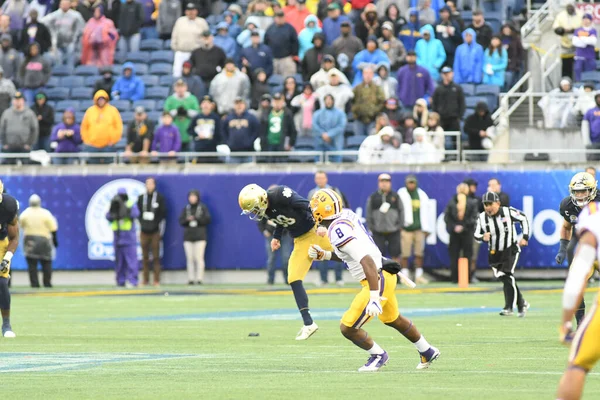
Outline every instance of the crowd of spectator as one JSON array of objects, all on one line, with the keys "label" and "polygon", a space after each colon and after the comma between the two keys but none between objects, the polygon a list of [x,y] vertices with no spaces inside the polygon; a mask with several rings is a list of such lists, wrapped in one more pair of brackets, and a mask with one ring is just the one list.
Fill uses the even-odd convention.
[{"label": "crowd of spectator", "polygon": [[[122,151],[129,162],[152,162],[160,154],[160,162],[176,162],[179,151],[220,152],[223,160],[242,162],[249,159],[229,155],[231,151],[289,151],[298,148],[332,151],[369,148],[380,155],[365,154],[358,161],[426,163],[452,159],[445,151],[457,149],[456,137],[444,138],[444,131],[460,132],[464,120],[480,115],[481,107],[467,109],[462,84],[508,87],[522,74],[524,54],[516,26],[509,22],[496,32],[485,20],[484,13],[474,8],[467,22],[452,0],[409,4],[388,0],[351,2],[291,0],[278,2],[263,0],[227,5],[221,2],[197,2],[134,0],[119,2],[58,0],[41,7],[15,0],[6,0],[0,12],[0,112],[4,112],[0,126],[3,151],[27,152],[33,149],[67,153],[97,153]],[[99,76],[93,86],[93,103],[82,118],[73,107],[61,107],[61,115],[54,116],[56,99],[46,94],[54,69],[80,65],[97,67]],[[172,80],[167,82],[170,95],[160,100],[162,115],[158,116],[144,101],[158,98],[152,93],[153,79],[147,79],[148,66],[138,62],[144,40],[169,40]],[[25,123],[14,129],[5,121],[30,118],[32,111],[39,126],[26,132],[7,132],[7,128],[25,131]],[[465,127],[469,148],[480,149],[489,137],[473,134]],[[586,71],[589,63],[576,61],[576,70]],[[56,163],[71,163],[72,157],[57,158]],[[577,47],[589,43],[579,33]],[[86,162],[107,162],[96,155]]]}]

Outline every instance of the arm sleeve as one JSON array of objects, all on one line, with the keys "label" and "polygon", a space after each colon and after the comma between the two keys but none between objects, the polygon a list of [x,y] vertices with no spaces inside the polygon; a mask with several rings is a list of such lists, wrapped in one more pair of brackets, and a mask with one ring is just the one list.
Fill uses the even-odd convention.
[{"label": "arm sleeve", "polygon": [[208,208],[205,204],[201,204],[202,210],[202,214],[199,221],[198,221],[201,226],[205,226],[210,224],[211,220],[211,216],[210,212]]},{"label": "arm sleeve", "polygon": [[528,240],[529,240],[530,232],[530,227],[529,222],[527,218],[523,213],[523,212],[513,207],[509,207],[510,215],[512,219],[517,221],[521,224],[523,236],[523,239]]},{"label": "arm sleeve", "polygon": [[582,141],[584,146],[591,144],[590,133],[590,124],[588,120],[583,118],[582,123],[581,129]]},{"label": "arm sleeve", "polygon": [[479,216],[478,215],[477,220],[476,227],[474,233],[474,237],[478,242],[482,242],[481,241],[485,232],[481,223],[481,217]]}]

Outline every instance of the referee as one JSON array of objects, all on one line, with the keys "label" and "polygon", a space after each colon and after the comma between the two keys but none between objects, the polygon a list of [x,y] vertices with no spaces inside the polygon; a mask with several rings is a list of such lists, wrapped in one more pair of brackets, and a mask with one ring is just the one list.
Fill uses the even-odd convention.
[{"label": "referee", "polygon": [[[530,231],[528,219],[521,211],[512,207],[502,206],[499,195],[493,192],[487,192],[482,199],[484,210],[479,216],[474,236],[476,240],[488,242],[488,252],[489,263],[496,277],[503,282],[505,302],[504,309],[500,312],[500,316],[511,316],[516,305],[518,309],[519,317],[524,317],[530,305],[523,297],[516,283],[514,273],[520,254],[520,247],[528,244]],[[523,237],[518,243],[515,225],[518,221],[521,225]]]}]

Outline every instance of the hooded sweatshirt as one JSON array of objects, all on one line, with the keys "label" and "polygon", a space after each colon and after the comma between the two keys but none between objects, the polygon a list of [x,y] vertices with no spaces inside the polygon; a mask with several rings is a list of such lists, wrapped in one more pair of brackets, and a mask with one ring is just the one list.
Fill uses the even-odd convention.
[{"label": "hooded sweatshirt", "polygon": [[20,69],[20,80],[24,88],[39,88],[45,86],[50,77],[51,69],[50,65],[47,60],[42,57],[41,53],[31,58],[26,58]]},{"label": "hooded sweatshirt", "polygon": [[[12,81],[3,77],[0,80],[0,116],[4,110],[8,109],[11,105],[11,101],[16,91],[16,87]],[[0,75],[2,72],[2,67],[0,67]]]},{"label": "hooded sweatshirt", "polygon": [[[302,60],[306,52],[313,47],[313,38],[316,33],[322,32],[322,29],[318,25],[318,20],[316,16],[312,15],[308,15],[304,21],[304,29],[301,30],[298,36],[299,46],[298,56]],[[315,27],[309,28],[308,24],[313,22]],[[323,40],[325,43],[325,39],[323,35]]]},{"label": "hooded sweatshirt", "polygon": [[231,151],[254,151],[253,143],[258,138],[260,131],[260,123],[254,116],[247,111],[245,111],[240,115],[238,115],[234,112],[229,113],[227,117],[223,121],[223,127],[222,131],[224,144],[227,144]]},{"label": "hooded sweatshirt", "polygon": [[[480,135],[480,131],[486,131],[491,126],[493,126],[493,122],[486,103],[481,102],[476,105],[475,112],[466,118],[464,126],[464,132],[468,135],[469,141],[469,148],[472,150],[483,150],[482,142],[483,138]],[[484,111],[484,115],[480,117],[478,111]]]},{"label": "hooded sweatshirt", "polygon": [[[320,70],[324,56],[328,54],[333,56],[334,54],[333,49],[325,47],[325,36],[320,32],[314,35],[312,40],[313,46],[315,41],[321,39],[322,46],[318,47],[314,46],[305,53],[301,63],[302,69],[303,80],[308,81]],[[328,83],[328,76],[327,81]]]},{"label": "hooded sweatshirt", "polygon": [[432,25],[425,25],[419,30],[422,37],[425,31],[430,33],[430,40],[420,39],[417,43],[415,49],[417,56],[417,64],[426,68],[429,72],[433,80],[436,81],[439,79],[439,70],[446,59],[446,54],[443,45],[440,40],[436,39]]},{"label": "hooded sweatshirt", "polygon": [[[385,99],[392,97],[397,97],[396,92],[398,81],[394,77],[390,75],[390,64],[383,62],[377,65],[375,73],[374,81],[376,85],[380,86],[383,90]],[[378,72],[381,68],[385,68],[386,72],[385,77],[381,77]]]},{"label": "hooded sweatshirt", "polygon": [[38,120],[39,130],[39,137],[43,137],[42,138],[50,136],[52,128],[54,124],[54,109],[48,104],[48,100],[46,94],[41,92],[37,95],[42,95],[46,98],[46,102],[40,107],[36,101],[32,108],[32,110],[37,116],[42,118]]},{"label": "hooded sweatshirt", "polygon": [[4,78],[10,79],[14,81],[16,80],[19,73],[19,69],[23,59],[23,55],[10,46],[12,46],[12,36],[9,34],[4,34],[0,36],[0,41],[8,40],[11,45],[6,49],[0,47],[0,65],[4,72]]},{"label": "hooded sweatshirt", "polygon": [[414,14],[416,17],[416,22],[412,23],[409,19],[404,27],[400,31],[398,36],[404,45],[406,51],[415,50],[416,44],[419,39],[421,39],[420,26],[419,19],[419,15],[418,11],[413,9],[409,12],[409,16]]},{"label": "hooded sweatshirt", "polygon": [[255,78],[251,86],[251,91],[250,108],[254,110],[258,109],[259,104],[261,99],[264,94],[270,94],[270,86],[266,80],[263,82],[258,81],[257,76],[260,72],[265,72],[261,69],[257,69],[254,74]]},{"label": "hooded sweatshirt", "polygon": [[483,71],[483,61],[484,55],[482,46],[477,43],[477,34],[473,29],[469,28],[463,32],[462,36],[464,41],[467,34],[473,35],[472,41],[469,45],[466,41],[462,44],[458,46],[455,54],[454,65],[454,81],[459,84],[464,83],[470,83],[477,84],[481,83]]},{"label": "hooded sweatshirt", "polygon": [[[326,45],[331,46],[337,38],[341,37],[341,26],[342,22],[346,22],[349,21],[348,17],[342,13],[337,19],[333,19],[328,17],[324,19],[323,24],[323,31],[325,35],[326,39]],[[354,35],[352,32],[350,36]]]},{"label": "hooded sweatshirt", "polygon": [[187,197],[192,194],[196,194],[199,203],[186,205],[179,216],[179,224],[184,227],[184,242],[207,241],[207,230],[206,226],[210,224],[211,218],[209,211],[205,204],[200,202],[200,193],[196,190],[191,190]]},{"label": "hooded sweatshirt", "polygon": [[382,62],[391,63],[386,53],[380,49],[376,48],[375,51],[371,52],[367,49],[365,49],[356,54],[352,63],[352,68],[354,69],[355,73],[353,84],[354,87],[360,84],[363,80],[362,71],[362,67],[368,64],[372,64],[374,66]]},{"label": "hooded sweatshirt", "polygon": [[217,109],[220,114],[225,114],[229,112],[233,109],[234,99],[239,96],[246,100],[250,98],[250,82],[248,76],[240,71],[236,68],[231,74],[224,70],[215,77],[210,86],[209,92],[217,106]]},{"label": "hooded sweatshirt", "polygon": [[26,145],[32,146],[37,141],[39,129],[37,117],[31,109],[27,107],[18,112],[13,106],[4,112],[0,119],[0,142],[3,146],[6,145],[12,148],[21,149]]},{"label": "hooded sweatshirt", "polygon": [[[81,151],[79,146],[82,142],[79,124],[74,123],[70,125],[67,125],[63,122],[61,122],[53,128],[51,136],[51,142],[56,143],[54,151],[58,153],[75,153]],[[65,111],[70,111],[74,116],[75,114],[74,109],[68,109]],[[59,132],[65,135],[59,140]]]},{"label": "hooded sweatshirt", "polygon": [[128,78],[123,75],[117,79],[112,88],[111,97],[117,99],[135,101],[144,99],[145,89],[144,83],[140,78],[136,76],[134,63],[126,62],[123,66],[123,72],[127,69],[131,69],[131,74]]},{"label": "hooded sweatshirt", "polygon": [[171,151],[180,152],[182,144],[180,132],[176,126],[172,124],[173,125],[160,125],[155,131],[153,140],[151,148],[152,151],[157,151],[162,153],[166,153]]},{"label": "hooded sweatshirt", "polygon": [[[214,36],[214,45],[217,46],[223,50],[227,58],[233,58],[237,63],[239,53],[238,46],[235,39],[231,38],[228,33],[223,34],[219,33]],[[227,24],[223,22],[218,25]],[[216,27],[219,29],[219,26]]]},{"label": "hooded sweatshirt", "polygon": [[71,9],[64,13],[60,8],[42,18],[41,21],[47,27],[50,32],[52,40],[52,46],[55,47],[61,48],[75,42],[82,35],[85,24],[84,20],[80,13]]},{"label": "hooded sweatshirt", "polygon": [[330,108],[323,107],[314,113],[312,121],[312,125],[313,133],[317,147],[321,146],[325,143],[320,135],[325,132],[333,140],[329,145],[333,145],[336,150],[342,150],[344,139],[344,132],[347,120],[346,113],[334,107]]},{"label": "hooded sweatshirt", "polygon": [[179,0],[161,0],[161,1],[158,7],[158,16],[156,22],[156,29],[160,35],[170,35],[174,27],[177,20],[182,14],[182,2]]},{"label": "hooded sweatshirt", "polygon": [[103,148],[112,146],[121,140],[123,129],[123,124],[118,110],[107,102],[102,108],[97,105],[98,99],[102,97],[108,99],[108,93],[100,89],[94,96],[94,105],[87,109],[81,124],[81,135],[83,142],[87,145],[98,148]]},{"label": "hooded sweatshirt", "polygon": [[243,48],[247,48],[252,46],[251,35],[251,31],[249,27],[250,24],[252,24],[257,28],[255,28],[259,33],[261,40],[261,44],[264,40],[265,30],[259,28],[260,26],[260,22],[256,16],[249,16],[246,20],[244,26],[245,29],[237,36],[236,40],[239,45]]}]

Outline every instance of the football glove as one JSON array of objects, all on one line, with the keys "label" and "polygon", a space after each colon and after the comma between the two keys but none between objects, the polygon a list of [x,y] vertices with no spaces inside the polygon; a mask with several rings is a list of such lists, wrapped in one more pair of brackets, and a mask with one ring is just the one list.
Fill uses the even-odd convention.
[{"label": "football glove", "polygon": [[570,345],[574,337],[574,333],[572,329],[572,322],[568,322],[564,324],[559,328],[559,338],[562,343],[566,345]]},{"label": "football glove", "polygon": [[373,290],[371,291],[370,292],[370,300],[366,308],[366,314],[371,317],[375,317],[381,314],[382,313],[382,309],[380,297],[379,292],[378,290]]},{"label": "football glove", "polygon": [[565,259],[567,255],[567,249],[569,242],[568,240],[562,239],[560,241],[560,245],[558,254],[556,255],[555,260],[557,264],[561,265]]},{"label": "football glove", "polygon": [[331,251],[327,251],[323,249],[320,246],[313,244],[309,246],[308,255],[311,259],[322,261],[323,260],[330,260],[332,255]]},{"label": "football glove", "polygon": [[3,259],[1,263],[0,264],[0,273],[2,273],[4,274],[9,272],[10,268],[10,261]]}]

